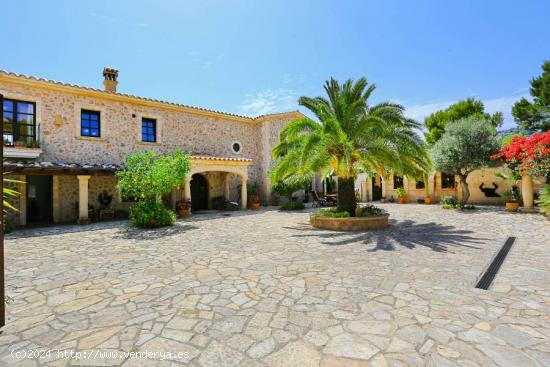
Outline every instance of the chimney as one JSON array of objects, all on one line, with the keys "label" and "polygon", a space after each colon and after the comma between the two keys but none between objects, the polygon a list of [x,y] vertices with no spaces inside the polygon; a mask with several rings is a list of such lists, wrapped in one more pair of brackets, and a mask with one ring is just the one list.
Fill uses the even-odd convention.
[{"label": "chimney", "polygon": [[116,93],[117,86],[118,70],[106,67],[103,70],[104,81],[103,82],[105,91],[113,93]]}]

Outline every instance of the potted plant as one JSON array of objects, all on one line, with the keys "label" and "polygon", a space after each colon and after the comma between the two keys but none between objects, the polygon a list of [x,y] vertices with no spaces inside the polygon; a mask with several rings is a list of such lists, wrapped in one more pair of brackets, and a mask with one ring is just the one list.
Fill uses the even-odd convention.
[{"label": "potted plant", "polygon": [[404,204],[406,199],[406,192],[404,188],[403,187],[399,187],[396,191],[397,196],[397,200],[399,204]]},{"label": "potted plant", "polygon": [[250,208],[253,210],[259,210],[260,208],[260,204],[259,189],[258,184],[255,182],[248,186],[248,195],[251,199],[250,204]]},{"label": "potted plant", "polygon": [[187,216],[190,214],[191,200],[192,199],[180,199],[176,201],[176,209],[178,217],[182,218]]},{"label": "potted plant", "polygon": [[31,145],[30,147],[33,148],[40,148],[40,145],[38,141],[39,140],[33,139],[32,138]]},{"label": "potted plant", "polygon": [[27,144],[25,140],[23,139],[19,139],[15,141],[15,147],[20,147],[18,148],[25,147],[26,147]]},{"label": "potted plant", "polygon": [[431,198],[429,192],[429,183],[428,176],[425,172],[423,175],[424,189],[424,203],[429,205],[430,203],[431,205]]},{"label": "potted plant", "polygon": [[503,195],[506,200],[506,210],[510,212],[517,212],[519,205],[519,201],[520,195],[518,186],[514,185],[513,185],[511,189],[504,193]]}]

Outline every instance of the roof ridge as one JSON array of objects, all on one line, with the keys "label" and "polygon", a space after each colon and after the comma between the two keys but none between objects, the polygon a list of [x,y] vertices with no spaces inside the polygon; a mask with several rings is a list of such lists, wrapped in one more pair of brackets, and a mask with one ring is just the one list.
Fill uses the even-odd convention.
[{"label": "roof ridge", "polygon": [[290,114],[295,113],[299,113],[299,111],[292,111],[260,115],[255,117],[248,116],[201,107],[163,100],[139,96],[125,93],[115,92],[109,92],[101,89],[75,84],[48,79],[42,77],[7,71],[0,68],[0,74],[41,82],[54,84],[62,86],[86,90],[101,93],[108,95],[116,95],[146,101],[170,105],[173,106],[187,108],[205,112],[240,118],[252,121],[258,120],[269,116]]}]

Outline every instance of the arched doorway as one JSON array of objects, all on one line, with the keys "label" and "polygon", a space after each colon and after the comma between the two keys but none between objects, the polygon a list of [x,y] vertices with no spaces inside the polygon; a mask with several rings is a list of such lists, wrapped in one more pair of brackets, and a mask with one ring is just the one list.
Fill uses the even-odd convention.
[{"label": "arched doorway", "polygon": [[191,192],[191,201],[192,211],[195,211],[208,209],[208,183],[206,179],[203,175],[199,174],[194,174],[192,177],[190,190]]}]

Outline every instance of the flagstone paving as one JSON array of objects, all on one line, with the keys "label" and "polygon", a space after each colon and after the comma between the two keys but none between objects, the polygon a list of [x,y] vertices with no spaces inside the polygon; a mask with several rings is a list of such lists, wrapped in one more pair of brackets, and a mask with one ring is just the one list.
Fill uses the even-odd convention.
[{"label": "flagstone paving", "polygon": [[[6,239],[7,293],[13,300],[8,306],[8,319],[0,338],[0,365],[167,366],[171,365],[216,366],[541,366],[550,365],[550,222],[538,214],[508,214],[500,208],[483,208],[467,213],[443,210],[438,206],[381,204],[391,213],[390,229],[365,233],[344,233],[315,230],[308,225],[308,213],[285,213],[272,210],[239,213],[198,215],[178,222],[174,227],[148,231],[133,229],[125,222],[112,222],[84,227],[70,226],[18,231]],[[475,281],[508,235],[518,238],[490,291],[474,289]]]}]

